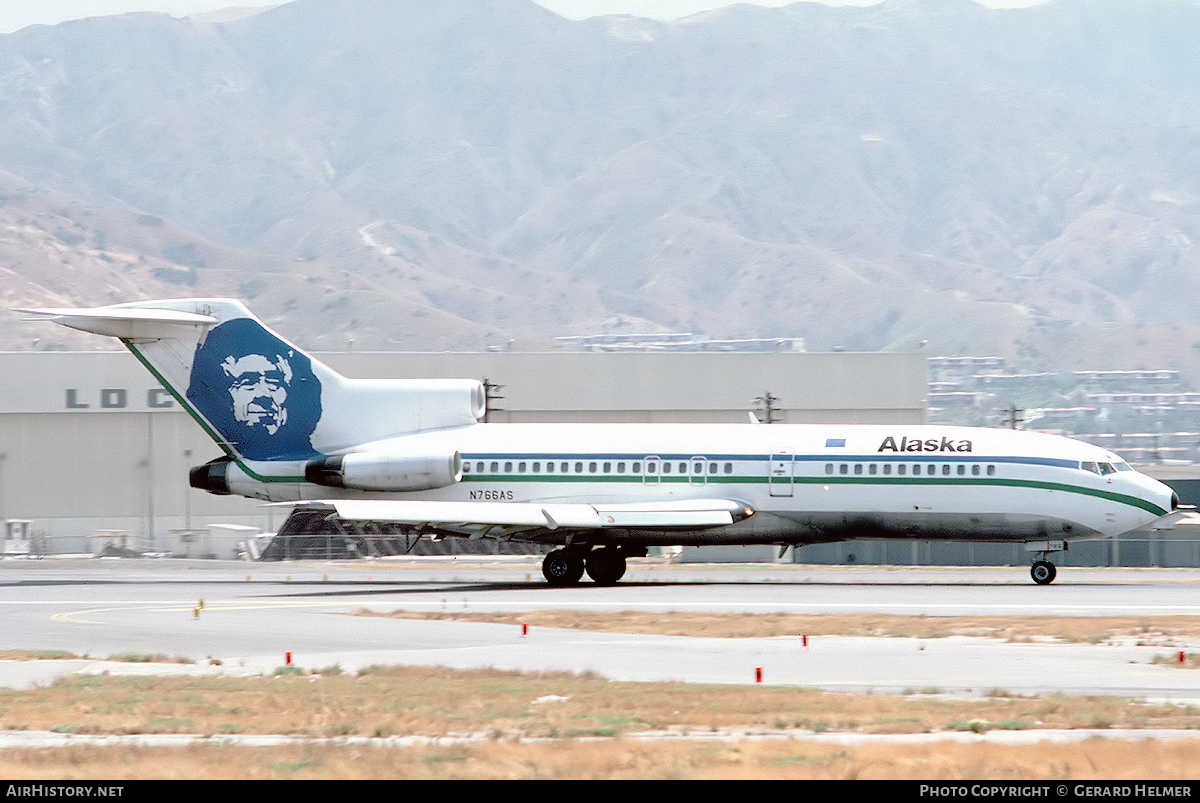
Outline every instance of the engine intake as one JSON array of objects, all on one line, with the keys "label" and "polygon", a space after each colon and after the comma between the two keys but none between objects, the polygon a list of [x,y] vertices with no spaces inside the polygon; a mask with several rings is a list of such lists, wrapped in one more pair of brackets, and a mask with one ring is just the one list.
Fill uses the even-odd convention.
[{"label": "engine intake", "polygon": [[458,451],[447,455],[405,455],[362,452],[324,458],[307,462],[304,476],[308,482],[329,487],[384,492],[401,492],[427,490],[444,487],[459,482],[462,476],[462,461]]}]

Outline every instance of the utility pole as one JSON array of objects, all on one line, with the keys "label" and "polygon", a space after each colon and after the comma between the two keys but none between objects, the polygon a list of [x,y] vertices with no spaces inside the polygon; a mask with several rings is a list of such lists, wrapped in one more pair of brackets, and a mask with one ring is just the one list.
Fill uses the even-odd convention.
[{"label": "utility pole", "polygon": [[759,413],[758,417],[761,423],[768,424],[777,423],[779,419],[774,405],[779,399],[767,391],[761,396],[753,398],[753,401],[757,406]]},{"label": "utility pole", "polygon": [[1002,421],[1002,423],[1012,429],[1018,429],[1020,424],[1025,420],[1023,414],[1026,410],[1016,407],[1013,402],[1005,411],[1005,417]]},{"label": "utility pole", "polygon": [[493,402],[502,400],[506,397],[500,395],[496,395],[495,392],[501,390],[504,386],[490,382],[485,376],[482,383],[485,391],[485,407],[483,419],[484,424],[488,422],[490,413],[503,411],[503,408],[493,406]]}]

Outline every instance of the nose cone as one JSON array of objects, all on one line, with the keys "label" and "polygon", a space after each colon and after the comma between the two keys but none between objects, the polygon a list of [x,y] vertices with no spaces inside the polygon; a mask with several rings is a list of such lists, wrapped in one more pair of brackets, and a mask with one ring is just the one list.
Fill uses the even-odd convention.
[{"label": "nose cone", "polygon": [[1135,477],[1137,484],[1138,495],[1147,503],[1146,507],[1149,512],[1159,516],[1167,514],[1180,509],[1180,500],[1177,493],[1171,487],[1156,479],[1140,473],[1135,473]]}]

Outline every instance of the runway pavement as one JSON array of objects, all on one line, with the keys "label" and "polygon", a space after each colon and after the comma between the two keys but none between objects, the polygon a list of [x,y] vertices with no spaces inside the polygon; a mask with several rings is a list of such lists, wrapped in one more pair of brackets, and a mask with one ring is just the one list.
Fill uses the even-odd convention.
[{"label": "runway pavement", "polygon": [[[763,683],[852,691],[1041,694],[1057,692],[1200,702],[1200,673],[1150,662],[1177,649],[1200,650],[1200,643],[1143,646],[1132,639],[1103,644],[1007,643],[975,638],[872,638],[832,636],[749,639],[649,636],[534,628],[526,635],[512,625],[347,616],[357,610],[466,611],[560,609],[824,613],[873,612],[919,615],[1144,616],[1149,623],[1180,614],[1200,615],[1200,570],[1063,568],[1053,586],[1034,586],[1024,568],[908,568],[781,565],[667,565],[653,560],[633,561],[625,580],[615,587],[548,588],[541,580],[537,561],[529,558],[435,558],[398,561],[266,564],[207,561],[95,559],[0,561],[0,649],[70,651],[86,660],[0,662],[0,685],[19,687],[46,683],[59,674],[73,671],[224,673],[271,673],[290,651],[295,664],[312,670],[337,665],[347,672],[372,663],[590,672],[621,680],[753,683],[760,668]],[[167,666],[101,660],[130,653],[187,657],[195,662]]]}]

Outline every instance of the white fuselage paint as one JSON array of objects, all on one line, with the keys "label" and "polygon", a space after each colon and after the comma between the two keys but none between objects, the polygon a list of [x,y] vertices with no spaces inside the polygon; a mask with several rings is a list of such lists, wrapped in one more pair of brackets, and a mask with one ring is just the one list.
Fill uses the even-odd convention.
[{"label": "white fuselage paint", "polygon": [[462,481],[438,489],[404,494],[363,493],[300,482],[302,463],[244,462],[243,467],[269,481],[243,480],[233,490],[277,501],[354,498],[505,502],[624,502],[712,498],[739,500],[757,512],[751,518],[720,529],[610,532],[610,537],[648,544],[808,543],[856,538],[890,538],[1007,541],[1068,540],[1114,535],[1141,527],[1172,510],[1172,489],[1127,467],[1118,456],[1101,448],[1063,437],[1012,430],[900,425],[482,424],[414,434],[365,444],[354,451],[461,455],[464,467]]}]

